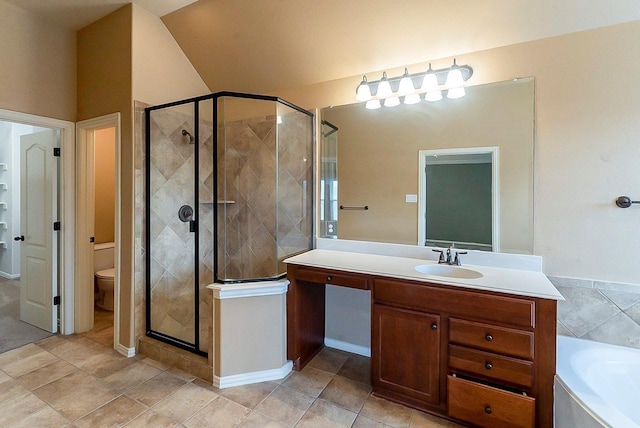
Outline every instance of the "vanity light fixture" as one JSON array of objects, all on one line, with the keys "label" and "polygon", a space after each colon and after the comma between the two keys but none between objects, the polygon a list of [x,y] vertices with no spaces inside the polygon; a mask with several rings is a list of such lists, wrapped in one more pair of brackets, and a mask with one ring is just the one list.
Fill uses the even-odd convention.
[{"label": "vanity light fixture", "polygon": [[384,99],[384,106],[387,107],[394,107],[399,105],[400,104],[400,100],[398,96],[394,95],[391,96]]},{"label": "vanity light fixture", "polygon": [[393,92],[391,86],[387,77],[387,73],[383,71],[383,76],[379,82],[378,81],[378,86],[377,90],[376,95],[379,99],[384,99],[389,97],[393,95]]},{"label": "vanity light fixture", "polygon": [[368,109],[372,110],[377,109],[381,107],[381,103],[379,99],[375,98],[377,99],[372,99],[366,102],[365,107]]},{"label": "vanity light fixture", "polygon": [[414,104],[419,102],[422,98],[420,94],[425,93],[424,100],[429,101],[437,101],[443,98],[442,90],[446,91],[447,98],[454,99],[465,96],[466,92],[464,88],[465,83],[473,74],[473,69],[467,65],[458,65],[454,59],[453,65],[448,68],[433,70],[430,63],[428,71],[410,74],[406,67],[402,76],[388,78],[386,70],[380,80],[368,82],[366,74],[356,89],[356,101],[365,102],[368,109],[376,109],[382,106],[390,107],[399,105],[401,101],[405,104]]},{"label": "vanity light fixture", "polygon": [[363,80],[357,88],[356,93],[356,100],[360,102],[367,101],[368,101],[372,98],[371,93],[370,87],[369,87],[366,76],[363,76]]},{"label": "vanity light fixture", "polygon": [[408,105],[413,104],[419,103],[421,100],[421,98],[419,94],[418,93],[414,93],[412,94],[406,95],[403,102]]},{"label": "vanity light fixture", "polygon": [[456,60],[454,58],[454,63],[447,74],[447,78],[445,84],[448,90],[447,94],[447,98],[454,99],[460,98],[465,96],[466,92],[464,88],[464,81],[460,67],[456,64]]},{"label": "vanity light fixture", "polygon": [[406,67],[404,73],[399,83],[398,91],[397,92],[397,96],[405,96],[416,93],[412,78],[409,75],[408,70]]},{"label": "vanity light fixture", "polygon": [[442,93],[439,87],[438,78],[435,72],[431,67],[431,63],[430,63],[422,84],[421,91],[425,91],[425,101],[437,101],[442,99]]}]

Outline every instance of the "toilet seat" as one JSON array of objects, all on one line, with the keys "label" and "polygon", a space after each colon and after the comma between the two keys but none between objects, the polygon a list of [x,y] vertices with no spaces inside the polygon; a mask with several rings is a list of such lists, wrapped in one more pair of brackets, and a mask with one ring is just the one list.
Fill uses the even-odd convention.
[{"label": "toilet seat", "polygon": [[109,279],[114,280],[115,270],[114,268],[110,268],[108,269],[102,270],[95,273],[95,276],[100,279]]}]

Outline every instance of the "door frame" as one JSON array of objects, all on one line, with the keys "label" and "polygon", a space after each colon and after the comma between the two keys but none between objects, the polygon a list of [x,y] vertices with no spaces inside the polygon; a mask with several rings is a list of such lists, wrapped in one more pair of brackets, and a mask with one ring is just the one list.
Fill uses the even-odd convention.
[{"label": "door frame", "polygon": [[57,290],[60,300],[59,319],[60,325],[58,331],[65,336],[75,332],[74,315],[75,267],[75,248],[74,241],[75,231],[73,226],[75,222],[75,124],[72,122],[8,110],[0,109],[0,120],[53,129],[60,131],[60,148],[61,152],[59,169],[58,190],[58,198],[61,226],[59,238],[58,254],[59,290]]},{"label": "door frame", "polygon": [[76,318],[76,331],[81,332],[90,330],[93,326],[93,316],[94,294],[93,287],[80,286],[83,282],[81,278],[94,277],[91,267],[93,258],[92,245],[89,240],[94,232],[86,227],[83,220],[93,213],[95,201],[89,208],[89,201],[94,201],[94,184],[89,178],[94,176],[93,164],[95,137],[95,131],[107,128],[115,128],[116,169],[115,174],[115,211],[114,288],[114,334],[113,348],[129,357],[128,350],[120,348],[120,290],[121,246],[122,240],[121,221],[121,117],[119,112],[77,122],[76,126],[77,138],[77,214],[78,222],[76,239],[77,255],[76,271],[77,283],[75,304]]},{"label": "door frame", "polygon": [[488,146],[486,147],[474,147],[443,149],[425,150],[419,150],[419,169],[418,174],[419,180],[418,187],[419,191],[418,196],[418,246],[424,246],[426,234],[426,178],[427,156],[438,155],[442,155],[491,154],[492,164],[492,252],[500,252],[500,198],[499,147],[495,146]]}]

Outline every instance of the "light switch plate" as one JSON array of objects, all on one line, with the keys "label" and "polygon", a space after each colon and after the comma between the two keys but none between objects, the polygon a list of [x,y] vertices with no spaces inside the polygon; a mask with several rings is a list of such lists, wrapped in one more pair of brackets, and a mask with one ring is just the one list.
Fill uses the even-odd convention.
[{"label": "light switch plate", "polygon": [[406,198],[405,199],[407,203],[417,203],[417,194],[406,194]]}]

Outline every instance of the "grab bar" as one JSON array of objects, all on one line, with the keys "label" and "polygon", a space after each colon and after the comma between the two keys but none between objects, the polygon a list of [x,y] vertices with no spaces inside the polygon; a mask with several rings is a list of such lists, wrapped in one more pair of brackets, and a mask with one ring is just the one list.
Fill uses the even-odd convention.
[{"label": "grab bar", "polygon": [[368,205],[362,206],[348,206],[340,205],[340,210],[369,210],[369,206]]}]

